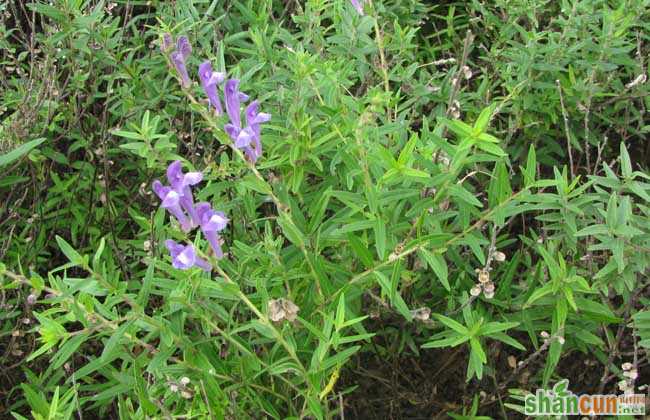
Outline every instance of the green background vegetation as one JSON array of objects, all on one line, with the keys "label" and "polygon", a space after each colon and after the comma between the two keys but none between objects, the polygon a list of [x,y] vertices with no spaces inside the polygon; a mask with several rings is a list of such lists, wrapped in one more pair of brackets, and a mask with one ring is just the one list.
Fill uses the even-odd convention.
[{"label": "green background vegetation", "polygon": [[[647,0],[368,1],[362,17],[344,0],[276,0],[82,1],[10,1],[0,3],[0,358],[0,414],[20,418],[229,418],[336,418],[365,418],[519,416],[524,393],[568,377],[572,392],[617,392],[617,382],[635,383],[620,367],[628,361],[637,370],[636,387],[649,383],[650,145],[648,141],[650,4]],[[173,269],[162,241],[186,239],[164,213],[149,186],[175,158],[205,174],[196,196],[226,212],[231,222],[224,234],[226,257],[211,274]],[[259,177],[230,149],[220,128],[225,121],[208,116],[199,83],[183,91],[159,46],[162,33],[188,36],[194,48],[188,64],[193,80],[202,59],[232,77],[274,117],[261,131],[265,152],[258,163]],[[270,299],[289,299],[300,308],[296,321],[272,322],[268,313]],[[493,292],[475,287],[488,276]]]}]

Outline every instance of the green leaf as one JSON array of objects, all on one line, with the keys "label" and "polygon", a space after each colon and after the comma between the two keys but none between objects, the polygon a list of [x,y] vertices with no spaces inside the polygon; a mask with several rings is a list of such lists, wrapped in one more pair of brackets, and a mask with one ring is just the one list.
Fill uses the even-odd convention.
[{"label": "green leaf", "polygon": [[42,394],[26,383],[19,384],[23,391],[23,394],[29,406],[35,413],[39,414],[44,417],[48,416],[49,410],[49,404]]},{"label": "green leaf", "polygon": [[373,267],[373,259],[371,254],[367,247],[361,241],[357,236],[352,233],[348,233],[347,237],[351,247],[355,254],[367,270]]},{"label": "green leaf", "polygon": [[259,179],[253,175],[250,175],[238,181],[240,182],[238,183],[248,189],[264,194],[270,194],[271,190],[270,186],[264,181]]},{"label": "green leaf", "polygon": [[418,138],[417,134],[413,134],[410,139],[400,153],[398,160],[398,165],[403,166],[407,164],[411,158],[415,149],[416,143],[417,145]]},{"label": "green leaf", "polygon": [[401,172],[406,176],[418,178],[430,178],[430,174],[424,171],[413,168],[403,168]]},{"label": "green leaf", "polygon": [[449,189],[450,195],[451,195],[473,206],[481,208],[484,206],[474,195],[469,192],[459,184],[453,184]]},{"label": "green leaf", "polygon": [[391,298],[391,305],[405,318],[410,322],[414,318],[408,307],[399,292],[395,291],[394,293],[391,293],[392,289],[392,285],[389,279],[381,272],[377,271],[375,275],[379,282],[382,289],[383,293]]},{"label": "green leaf", "polygon": [[427,250],[423,248],[418,251],[418,252],[425,260],[435,273],[437,278],[446,290],[450,292],[450,285],[448,281],[448,269],[447,264],[443,256],[439,254],[434,254]]},{"label": "green leaf", "polygon": [[443,315],[439,314],[433,314],[433,316],[446,326],[462,335],[470,336],[469,331],[465,326],[454,320]]},{"label": "green leaf", "polygon": [[453,132],[460,138],[471,137],[473,133],[473,128],[467,124],[459,120],[449,120],[442,117],[442,122]]},{"label": "green leaf", "polygon": [[499,146],[495,144],[486,142],[478,142],[477,144],[476,142],[476,147],[486,152],[500,157],[505,157],[509,155]]},{"label": "green leaf", "polygon": [[88,338],[88,334],[79,334],[74,336],[63,344],[58,351],[50,360],[50,364],[49,369],[53,369],[55,370],[61,367],[72,355]]},{"label": "green leaf", "polygon": [[111,334],[109,338],[104,345],[104,348],[100,357],[101,361],[104,362],[111,359],[113,355],[113,352],[117,347],[128,328],[132,325],[133,320],[125,322],[121,325]]},{"label": "green leaf", "polygon": [[471,338],[465,335],[461,335],[454,332],[450,337],[443,339],[431,341],[426,343],[421,346],[423,348],[435,348],[454,347],[467,341]]},{"label": "green leaf", "polygon": [[290,218],[285,214],[287,213],[283,213],[276,219],[286,237],[295,245],[303,249],[305,242],[305,238],[302,232],[298,229]]},{"label": "green leaf", "polygon": [[470,346],[472,351],[477,353],[479,359],[483,364],[487,363],[487,357],[478,339],[477,339],[473,337],[470,340]]},{"label": "green leaf", "polygon": [[474,125],[474,129],[480,133],[485,132],[496,107],[496,104],[492,104],[482,110],[477,119]]},{"label": "green leaf", "polygon": [[633,170],[630,157],[624,142],[622,140],[620,143],[620,150],[621,168],[622,174],[624,178],[630,178]]},{"label": "green leaf", "polygon": [[527,158],[527,162],[525,172],[525,185],[528,186],[532,185],[535,181],[537,168],[536,167],[536,156],[535,149],[533,144],[530,144],[529,150]]},{"label": "green leaf", "polygon": [[502,332],[497,332],[489,335],[490,338],[495,339],[511,346],[517,349],[524,351],[526,350],[526,348],[516,340],[513,338]]},{"label": "green leaf", "polygon": [[618,222],[617,213],[618,205],[617,194],[611,194],[608,203],[607,207],[606,220],[607,225],[610,229],[615,230],[618,226]]},{"label": "green leaf", "polygon": [[494,333],[504,331],[515,327],[520,324],[517,322],[489,322],[482,326],[479,330],[479,335],[490,335]]},{"label": "green leaf", "polygon": [[57,235],[56,234],[55,238],[61,250],[68,259],[73,265],[83,265],[84,261],[81,255],[68,243],[64,239]]},{"label": "green leaf", "polygon": [[386,225],[381,217],[377,217],[375,221],[374,227],[375,241],[375,247],[380,261],[384,260],[386,252]]},{"label": "green leaf", "polygon": [[[125,138],[133,140],[143,140],[143,136],[139,133],[122,130],[115,130],[111,132],[114,135]],[[132,143],[130,144],[134,144],[136,143]]]},{"label": "green leaf", "polygon": [[132,374],[135,381],[135,386],[134,388],[139,401],[140,405],[148,415],[152,415],[157,412],[157,408],[155,404],[151,401],[147,393],[147,384],[144,377],[141,372],[136,363],[132,364]]},{"label": "green leaf", "polygon": [[343,324],[345,320],[345,295],[343,292],[339,298],[339,301],[337,307],[335,322],[335,327],[337,331],[341,329]]},{"label": "green leaf", "polygon": [[589,318],[599,322],[614,323],[622,322],[622,319],[616,316],[609,307],[599,302],[593,300],[580,297],[576,297],[575,302],[579,312],[583,313]]},{"label": "green leaf", "polygon": [[532,305],[536,301],[546,295],[553,292],[553,285],[550,281],[543,286],[534,290],[534,291],[530,296],[524,306],[526,308]]},{"label": "green leaf", "polygon": [[96,271],[99,267],[99,265],[100,259],[105,247],[105,239],[103,236],[100,240],[100,243],[96,252],[94,255],[93,260],[93,267]]},{"label": "green leaf", "polygon": [[602,235],[606,235],[610,232],[606,225],[593,225],[584,228],[577,232],[576,232],[574,236],[578,237],[585,236]]},{"label": "green leaf", "polygon": [[311,219],[309,220],[309,224],[308,231],[312,233],[315,232],[322,222],[332,194],[332,188],[330,185],[325,191],[321,193],[319,198],[310,208],[308,214],[311,215]]},{"label": "green leaf", "polygon": [[22,145],[7,153],[0,156],[0,168],[9,164],[29,153],[33,149],[43,143],[47,139],[43,138],[37,138],[39,139],[32,140]]},{"label": "green leaf", "polygon": [[343,365],[346,360],[348,359],[362,347],[360,345],[356,345],[345,349],[333,356],[325,360],[322,365],[322,369],[326,370],[335,366],[339,365]]}]

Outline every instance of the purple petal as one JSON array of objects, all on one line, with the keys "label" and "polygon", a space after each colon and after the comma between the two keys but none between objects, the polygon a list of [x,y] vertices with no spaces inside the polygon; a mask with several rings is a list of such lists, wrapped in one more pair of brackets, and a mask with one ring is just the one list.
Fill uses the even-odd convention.
[{"label": "purple petal", "polygon": [[222,249],[220,245],[220,238],[218,234],[214,231],[208,231],[204,233],[214,253],[216,258],[219,259],[223,258],[223,253]]},{"label": "purple petal", "polygon": [[251,146],[244,148],[244,152],[247,159],[249,161],[254,164],[255,164],[258,159],[260,156],[256,147],[249,147]]},{"label": "purple petal", "polygon": [[234,145],[238,148],[242,149],[249,146],[253,139],[254,135],[250,127],[246,127],[245,129],[240,131],[237,137],[234,142]]},{"label": "purple petal", "polygon": [[164,188],[162,184],[159,180],[154,180],[152,184],[152,189],[157,196],[162,200],[166,194],[163,189]]},{"label": "purple petal", "polygon": [[182,185],[185,186],[190,186],[198,184],[202,179],[202,172],[189,172],[185,174],[184,174],[182,178]]},{"label": "purple petal", "polygon": [[192,48],[190,43],[187,37],[185,36],[180,36],[177,40],[177,44],[176,49],[181,55],[184,61],[188,58],[192,51]]},{"label": "purple petal", "polygon": [[202,172],[189,172],[183,175],[182,168],[182,163],[178,160],[172,163],[168,166],[167,173],[168,182],[170,183],[173,189],[181,195],[185,195],[187,193],[191,193],[189,189],[185,189],[185,187],[194,185],[198,183],[202,180]]},{"label": "purple petal", "polygon": [[179,205],[180,200],[181,196],[175,191],[169,187],[163,187],[165,194],[161,204],[162,208],[171,208]]},{"label": "purple petal", "polygon": [[173,40],[171,34],[167,33],[163,34],[161,49],[163,53],[166,53],[170,51],[173,46]]},{"label": "purple petal", "polygon": [[184,247],[184,249],[172,260],[174,267],[178,268],[185,269],[191,268],[194,264],[196,259],[196,254],[194,249],[192,245],[188,245]]},{"label": "purple petal", "polygon": [[212,270],[212,266],[206,261],[197,256],[195,259],[194,264],[196,266],[207,272],[211,271]]},{"label": "purple petal", "polygon": [[241,128],[240,107],[241,99],[239,89],[238,91],[240,81],[236,79],[230,79],[225,83],[224,92],[226,104],[226,110],[230,119],[232,125],[239,129]]},{"label": "purple petal", "polygon": [[214,228],[216,231],[220,231],[226,228],[229,220],[223,212],[219,211],[215,211],[211,216],[207,224],[210,228]]},{"label": "purple petal", "polygon": [[271,120],[271,114],[265,113],[258,113],[251,123],[252,124],[259,124],[267,122]]},{"label": "purple petal", "polygon": [[240,130],[241,129],[236,127],[232,124],[227,124],[223,127],[225,131],[233,141],[234,142],[237,138],[239,134]]},{"label": "purple petal", "polygon": [[173,259],[174,258],[183,250],[184,246],[179,244],[174,241],[174,240],[169,239],[165,241],[165,245],[170,253]]},{"label": "purple petal", "polygon": [[194,206],[193,197],[189,187],[184,187],[184,193],[180,199],[180,206],[189,214],[190,218],[190,228],[198,226],[200,222],[196,213],[195,207]]},{"label": "purple petal", "polygon": [[181,207],[182,196],[175,190],[168,186],[164,186],[156,179],[152,184],[152,188],[156,194],[162,201],[161,206],[171,213],[178,221],[183,231],[189,231],[192,227],[190,222]]},{"label": "purple petal", "polygon": [[200,221],[203,221],[206,215],[208,215],[210,211],[212,211],[211,205],[209,203],[205,202],[200,202],[196,204],[195,209]]},{"label": "purple petal", "polygon": [[209,100],[210,105],[215,109],[217,115],[220,115],[224,112],[218,95],[217,86],[223,82],[225,75],[222,73],[212,71],[212,67],[210,61],[204,61],[199,67],[199,76],[204,91]]},{"label": "purple petal", "polygon": [[258,100],[256,100],[252,102],[246,107],[245,113],[248,125],[252,121],[259,112],[259,107],[260,105]]},{"label": "purple petal", "polygon": [[173,267],[183,270],[196,266],[206,271],[210,271],[212,266],[196,255],[196,252],[192,244],[185,245],[179,244],[170,239],[165,241],[165,244],[170,253]]},{"label": "purple petal", "polygon": [[174,51],[170,56],[172,62],[181,79],[182,86],[186,88],[191,85],[191,81],[186,67],[185,60],[184,56],[178,51]]},{"label": "purple petal", "polygon": [[201,202],[196,205],[196,210],[202,230],[207,231],[220,231],[226,228],[229,221],[223,212],[219,211],[214,211],[209,203],[205,202]]},{"label": "purple petal", "polygon": [[180,160],[176,160],[169,165],[166,172],[168,181],[173,187],[181,181],[183,176],[182,171],[182,164]]}]

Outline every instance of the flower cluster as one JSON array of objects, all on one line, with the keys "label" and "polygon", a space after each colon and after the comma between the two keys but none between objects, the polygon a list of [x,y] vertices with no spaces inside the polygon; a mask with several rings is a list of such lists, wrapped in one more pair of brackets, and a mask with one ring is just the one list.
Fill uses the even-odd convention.
[{"label": "flower cluster", "polygon": [[490,266],[491,258],[498,262],[504,262],[506,259],[506,255],[502,252],[494,250],[487,265],[481,269],[475,269],[475,273],[477,273],[478,281],[470,290],[470,294],[475,297],[479,296],[482,292],[486,299],[493,299],[495,292],[495,284],[491,281],[490,276],[491,267]]},{"label": "flower cluster", "polygon": [[[190,187],[199,183],[202,179],[202,172],[191,172],[183,173],[181,161],[175,161],[167,168],[167,178],[170,185],[166,186],[156,179],[153,183],[152,188],[161,201],[161,206],[176,218],[183,231],[188,232],[198,226],[207,240],[216,258],[223,258],[223,252],[221,248],[219,232],[226,228],[228,220],[223,212],[213,210],[210,204],[206,202],[194,203],[192,192]],[[186,269],[196,266],[206,271],[210,271],[211,267],[209,263],[197,256],[196,251],[191,244],[186,245],[180,244],[172,240],[167,240],[165,244],[169,251],[172,258],[172,263],[175,268]]]},{"label": "flower cluster", "polygon": [[[247,160],[254,164],[262,154],[261,133],[261,124],[270,120],[271,115],[259,111],[259,104],[257,100],[251,102],[244,111],[246,125],[242,126],[241,111],[242,103],[248,101],[249,96],[239,90],[240,81],[236,79],[226,79],[225,73],[213,71],[210,61],[206,60],[199,66],[198,73],[202,88],[208,99],[209,106],[217,116],[222,115],[224,111],[219,94],[219,86],[223,85],[225,109],[229,122],[224,126],[224,130],[233,142],[234,146],[242,150]],[[170,55],[171,61],[180,76],[183,87],[189,87],[191,83],[186,67],[186,60],[192,50],[187,37],[182,36],[177,39],[176,49]],[[168,53],[173,47],[173,41],[170,34],[163,35],[162,51]]]},{"label": "flower cluster", "polygon": [[627,395],[634,394],[635,390],[635,382],[638,377],[638,372],[636,368],[631,362],[626,362],[622,364],[621,368],[623,371],[623,375],[625,379],[620,381],[618,384],[619,389]]}]

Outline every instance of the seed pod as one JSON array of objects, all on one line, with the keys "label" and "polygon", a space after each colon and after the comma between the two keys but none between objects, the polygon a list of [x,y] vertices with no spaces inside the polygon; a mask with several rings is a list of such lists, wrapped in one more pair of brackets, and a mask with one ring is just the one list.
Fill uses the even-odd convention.
[{"label": "seed pod", "polygon": [[480,270],[478,274],[478,279],[480,283],[488,283],[490,280],[489,272],[486,270]]},{"label": "seed pod", "polygon": [[431,314],[431,310],[430,309],[426,307],[416,309],[410,311],[414,319],[421,321],[424,321],[429,320]]}]

